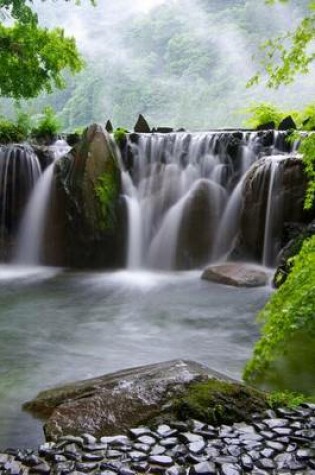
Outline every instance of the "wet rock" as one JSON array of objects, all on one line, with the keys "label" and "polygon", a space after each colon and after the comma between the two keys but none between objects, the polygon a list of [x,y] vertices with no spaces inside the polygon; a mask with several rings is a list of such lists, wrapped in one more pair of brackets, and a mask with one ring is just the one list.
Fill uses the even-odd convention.
[{"label": "wet rock", "polygon": [[290,115],[286,117],[279,123],[278,130],[296,130],[297,128],[297,127],[292,117]]},{"label": "wet rock", "polygon": [[[121,258],[119,253],[122,243],[119,228],[120,217],[119,198],[121,183],[119,161],[110,137],[103,127],[97,124],[93,124],[85,131],[79,144],[74,147],[69,154],[56,162],[52,198],[53,206],[51,212],[52,219],[47,230],[48,237],[45,250],[47,263],[66,265],[74,267],[102,267],[118,265]],[[104,195],[102,190],[104,186],[108,188]]]},{"label": "wet rock", "polygon": [[[156,416],[161,413],[161,407],[166,401],[183,394],[187,385],[196,380],[205,380],[213,374],[209,369],[196,363],[178,360],[170,362],[130,369],[109,375],[64,386],[40,393],[36,399],[24,406],[30,411],[43,415],[53,413],[45,425],[45,432],[47,439],[51,440],[66,434],[81,434],[85,432],[99,436],[121,433],[133,426]],[[140,433],[130,432],[131,435],[139,437]]]},{"label": "wet rock", "polygon": [[270,121],[268,122],[267,122],[258,126],[257,129],[257,130],[261,131],[270,130],[274,130],[276,127],[276,125],[274,121]]},{"label": "wet rock", "polygon": [[171,466],[173,463],[172,457],[160,455],[162,456],[153,456],[149,457],[148,461],[152,464],[154,464],[164,466]]},{"label": "wet rock", "polygon": [[190,475],[214,475],[217,473],[216,470],[215,464],[211,462],[202,462],[200,463],[195,465],[190,469],[189,474]]},{"label": "wet rock", "polygon": [[134,132],[137,133],[150,133],[151,131],[151,130],[146,120],[142,114],[140,114],[134,127]]},{"label": "wet rock", "polygon": [[202,279],[226,285],[241,287],[257,287],[266,285],[268,281],[268,274],[260,269],[256,266],[242,263],[229,263],[220,265],[210,266],[206,268],[202,275]]}]

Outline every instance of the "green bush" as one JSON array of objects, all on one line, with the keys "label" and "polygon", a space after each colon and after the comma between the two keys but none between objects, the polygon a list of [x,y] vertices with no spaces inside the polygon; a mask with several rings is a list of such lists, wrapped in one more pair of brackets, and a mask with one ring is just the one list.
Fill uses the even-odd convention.
[{"label": "green bush", "polygon": [[129,132],[126,129],[122,128],[117,128],[114,132],[114,139],[118,146],[123,144],[126,138],[126,134]]},{"label": "green bush", "polygon": [[256,128],[261,125],[271,122],[274,122],[277,127],[286,114],[279,110],[277,107],[270,103],[258,103],[260,104],[255,103],[245,110],[246,113],[250,114],[250,117],[246,120],[245,125],[251,128]]},{"label": "green bush", "polygon": [[286,281],[274,295],[260,314],[260,320],[265,322],[262,332],[262,336],[255,347],[253,356],[246,366],[244,373],[244,381],[264,389],[282,391],[298,391],[310,395],[315,396],[315,303],[315,236],[305,241],[299,255],[294,258],[294,267]]},{"label": "green bush", "polygon": [[0,116],[0,143],[8,143],[21,142],[26,140],[28,135],[28,131],[22,123],[15,123]]},{"label": "green bush", "polygon": [[51,138],[55,137],[61,128],[61,124],[54,111],[52,107],[47,107],[43,109],[43,114],[38,123],[36,127],[32,128],[31,135],[37,139],[45,138],[43,139]]},{"label": "green bush", "polygon": [[313,133],[308,136],[302,139],[301,145],[299,151],[303,154],[304,170],[308,179],[308,185],[306,193],[305,201],[304,205],[305,209],[310,209],[314,206],[315,200],[315,133]]}]

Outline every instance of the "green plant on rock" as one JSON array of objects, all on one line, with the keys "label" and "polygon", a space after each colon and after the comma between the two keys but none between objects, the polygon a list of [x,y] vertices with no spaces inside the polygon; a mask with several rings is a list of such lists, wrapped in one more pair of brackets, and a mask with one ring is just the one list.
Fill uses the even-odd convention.
[{"label": "green plant on rock", "polygon": [[297,391],[302,392],[308,395],[315,396],[315,349],[314,345],[315,331],[315,300],[314,296],[315,282],[315,235],[305,241],[299,255],[294,258],[294,267],[286,281],[272,297],[260,314],[260,320],[264,322],[261,338],[255,346],[253,357],[245,367],[244,380],[249,383],[267,389]]},{"label": "green plant on rock", "polygon": [[303,138],[301,143],[300,150],[303,156],[304,170],[306,174],[308,179],[308,183],[305,200],[304,207],[308,210],[312,208],[315,202],[315,133],[311,133],[308,137]]},{"label": "green plant on rock", "polygon": [[98,182],[95,188],[95,191],[99,201],[101,210],[101,221],[100,225],[101,229],[105,230],[109,230],[114,228],[116,224],[116,204],[119,192],[118,181],[115,172],[113,174],[105,173],[98,178]]},{"label": "green plant on rock", "polygon": [[118,146],[122,145],[126,139],[126,135],[128,132],[129,131],[124,128],[116,128],[114,132],[114,139]]},{"label": "green plant on rock", "polygon": [[285,407],[294,408],[306,402],[312,402],[313,400],[312,398],[308,398],[304,395],[296,392],[291,392],[287,390],[282,391],[278,391],[267,394],[267,400],[270,407],[274,409],[278,407]]}]

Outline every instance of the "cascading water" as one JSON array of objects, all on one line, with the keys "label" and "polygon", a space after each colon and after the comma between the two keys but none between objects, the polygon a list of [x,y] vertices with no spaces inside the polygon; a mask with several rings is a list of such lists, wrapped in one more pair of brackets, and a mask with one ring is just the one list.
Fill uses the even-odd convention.
[{"label": "cascading water", "polygon": [[14,260],[14,264],[31,265],[40,265],[42,261],[43,240],[50,200],[54,170],[54,162],[68,151],[70,147],[64,141],[60,140],[50,147],[52,154],[53,162],[48,166],[39,179],[35,186],[29,201],[26,207],[20,227],[17,242],[16,252]]},{"label": "cascading water", "polygon": [[[281,132],[272,133],[267,147],[262,143],[261,135],[256,132],[208,132],[202,133],[143,134],[128,138],[128,146],[133,162],[130,172],[125,170],[123,174],[123,192],[126,198],[128,214],[128,267],[139,267],[143,266],[166,269],[195,267],[210,260],[214,261],[224,258],[232,249],[238,230],[242,199],[242,187],[246,174],[255,161],[263,155],[276,153],[276,144],[284,142]],[[273,261],[275,252],[271,252],[266,261]],[[234,146],[237,150],[234,154],[230,151]],[[271,195],[275,185],[271,184]],[[266,220],[271,219],[270,212]],[[268,242],[265,247],[270,248]],[[266,236],[270,234],[267,229]]]},{"label": "cascading water", "polygon": [[31,148],[27,146],[14,145],[0,146],[0,234],[2,245],[7,236],[15,232],[15,223],[19,221],[21,211],[41,173],[41,168],[37,157]]}]

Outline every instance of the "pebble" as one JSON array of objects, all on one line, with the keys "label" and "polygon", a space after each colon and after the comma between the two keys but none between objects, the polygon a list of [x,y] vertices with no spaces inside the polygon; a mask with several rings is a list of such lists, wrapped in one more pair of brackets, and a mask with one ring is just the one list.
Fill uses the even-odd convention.
[{"label": "pebble", "polygon": [[69,435],[60,438],[56,443],[52,442],[41,444],[37,451],[30,450],[8,449],[0,454],[0,475],[134,475],[139,474],[162,475],[235,475],[247,473],[258,475],[315,475],[315,405],[304,405],[296,409],[281,408],[275,412],[271,410],[253,416],[253,423],[236,423],[230,426],[213,427],[196,420],[159,425],[153,430],[147,427],[132,428],[128,431],[130,438],[125,435],[109,436],[98,439],[90,434],[84,434],[80,437]]}]

